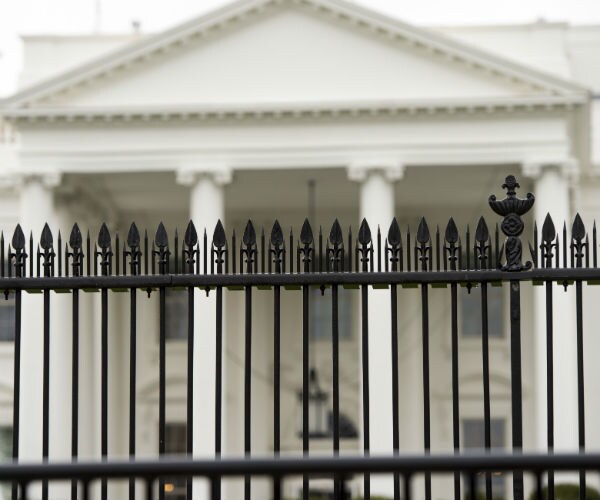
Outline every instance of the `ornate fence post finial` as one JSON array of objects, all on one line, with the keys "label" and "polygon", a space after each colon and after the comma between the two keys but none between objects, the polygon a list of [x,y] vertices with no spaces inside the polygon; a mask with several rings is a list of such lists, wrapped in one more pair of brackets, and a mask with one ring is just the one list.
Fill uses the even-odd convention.
[{"label": "ornate fence post finial", "polygon": [[532,193],[527,193],[526,199],[517,198],[515,189],[521,187],[512,174],[506,177],[502,188],[507,190],[507,195],[505,199],[498,201],[495,195],[490,195],[488,202],[494,212],[504,217],[501,224],[502,231],[507,237],[505,245],[506,264],[500,268],[504,271],[520,271],[529,269],[533,266],[531,262],[522,263],[522,243],[519,237],[523,233],[524,225],[521,216],[528,212],[534,204],[535,198]]}]

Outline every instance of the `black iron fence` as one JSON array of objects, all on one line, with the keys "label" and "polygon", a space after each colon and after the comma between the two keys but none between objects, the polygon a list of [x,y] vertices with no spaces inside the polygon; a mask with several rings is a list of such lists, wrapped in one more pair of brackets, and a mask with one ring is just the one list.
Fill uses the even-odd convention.
[{"label": "black iron fence", "polygon": [[[565,225],[561,235],[548,215],[540,232],[533,226],[525,253],[520,239],[525,227],[521,218],[534,204],[533,194],[521,199],[516,196],[517,181],[510,175],[503,186],[508,191],[503,201],[490,196],[489,205],[503,219],[491,229],[481,216],[474,231],[461,234],[452,218],[444,228],[431,231],[423,218],[415,233],[403,232],[394,218],[388,231],[374,233],[365,220],[354,237],[350,230],[345,233],[336,219],[327,235],[304,222],[298,237],[285,235],[277,220],[268,235],[258,234],[249,220],[241,239],[234,233],[228,238],[220,221],[210,238],[206,232],[199,236],[191,220],[181,240],[176,233],[170,237],[162,222],[152,237],[132,224],[124,242],[102,225],[97,238],[82,234],[76,223],[66,243],[58,233],[57,242],[46,224],[38,243],[18,226],[9,244],[0,239],[0,289],[15,294],[13,458],[18,461],[20,440],[19,409],[22,350],[22,292],[35,290],[43,292],[43,352],[42,459],[49,458],[50,374],[50,335],[50,303],[52,290],[70,291],[72,302],[72,415],[70,424],[73,460],[78,458],[79,414],[79,292],[99,289],[101,299],[101,413],[99,436],[102,460],[109,458],[108,442],[109,290],[130,289],[129,455],[136,458],[136,391],[137,289],[159,294],[159,346],[158,451],[164,456],[166,424],[166,332],[165,309],[167,290],[174,287],[187,289],[187,399],[186,454],[193,454],[194,418],[194,342],[195,288],[215,295],[215,346],[216,372],[214,462],[181,462],[107,463],[70,465],[0,466],[0,479],[13,480],[13,498],[24,497],[30,482],[42,480],[42,499],[48,498],[48,479],[73,479],[71,499],[82,495],[77,482],[83,482],[83,498],[89,498],[90,480],[101,481],[100,498],[107,499],[107,478],[130,478],[129,498],[136,497],[135,477],[147,480],[146,498],[153,498],[152,481],[159,480],[158,497],[165,497],[164,479],[166,475],[187,477],[187,499],[192,497],[192,475],[211,479],[211,498],[221,500],[220,478],[237,474],[245,477],[244,498],[251,498],[251,475],[266,474],[274,480],[273,498],[281,498],[281,480],[288,475],[303,475],[302,497],[309,499],[309,481],[315,474],[334,477],[334,497],[342,499],[345,481],[351,473],[364,474],[364,498],[370,498],[370,474],[385,472],[394,474],[394,499],[411,498],[411,477],[423,474],[425,499],[431,499],[431,473],[454,473],[454,489],[446,495],[459,500],[465,493],[475,498],[475,472],[485,472],[485,498],[492,499],[492,471],[512,471],[513,498],[524,499],[523,471],[532,472],[539,495],[544,481],[548,484],[548,498],[554,498],[554,470],[579,470],[580,478],[579,498],[585,498],[586,470],[600,470],[600,458],[594,455],[554,456],[553,349],[553,282],[576,289],[577,383],[580,451],[585,451],[582,294],[583,282],[598,280],[596,227],[589,236],[578,214],[568,234]],[[389,288],[392,425],[391,441],[395,455],[401,454],[398,342],[398,286],[419,286],[421,299],[423,418],[423,457],[370,458],[369,321],[369,286],[384,286]],[[488,287],[501,282],[509,284],[512,455],[461,456],[460,416],[458,290],[461,285],[480,290],[481,318],[484,449],[491,450],[490,373]],[[521,284],[524,280],[546,284],[548,456],[522,456],[523,441],[521,335]],[[331,288],[332,458],[328,459],[307,458],[310,452],[309,411],[310,364],[309,355],[309,290],[315,287]],[[362,422],[363,458],[340,458],[340,343],[339,289],[348,285],[360,288],[362,379]],[[244,404],[243,427],[245,461],[222,460],[223,293],[228,287],[244,289]],[[252,459],[251,382],[253,329],[252,301],[255,288],[271,287],[273,296],[273,460]],[[429,291],[435,284],[449,287],[453,444],[455,456],[430,456],[431,445]],[[281,459],[281,291],[289,286],[302,289],[302,380],[301,413],[302,459]],[[461,492],[461,473],[467,476],[467,489]]]}]

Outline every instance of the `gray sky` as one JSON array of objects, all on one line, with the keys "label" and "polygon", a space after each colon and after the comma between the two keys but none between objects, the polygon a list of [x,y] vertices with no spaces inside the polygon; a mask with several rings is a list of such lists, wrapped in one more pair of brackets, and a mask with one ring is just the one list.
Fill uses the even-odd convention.
[{"label": "gray sky", "polygon": [[[0,97],[14,92],[21,59],[20,34],[72,34],[91,33],[98,29],[102,33],[117,33],[130,32],[132,20],[140,21],[143,32],[154,32],[159,31],[226,3],[228,0],[170,0],[160,2],[153,0],[0,0]],[[600,0],[354,0],[360,4],[416,24],[433,25],[489,24],[526,23],[542,18],[548,21],[565,21],[575,24],[600,24]]]}]

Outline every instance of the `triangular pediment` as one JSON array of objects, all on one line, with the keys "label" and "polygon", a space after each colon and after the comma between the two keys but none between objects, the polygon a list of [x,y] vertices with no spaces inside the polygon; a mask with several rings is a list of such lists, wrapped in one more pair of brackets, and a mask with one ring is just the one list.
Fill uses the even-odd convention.
[{"label": "triangular pediment", "polygon": [[349,102],[432,101],[475,99],[480,100],[548,96],[556,97],[572,95],[586,91],[574,84],[518,66],[433,34],[338,0],[243,0],[23,91],[7,101],[7,108],[51,109],[56,108],[89,109],[135,107],[161,108],[193,106],[235,106]]}]

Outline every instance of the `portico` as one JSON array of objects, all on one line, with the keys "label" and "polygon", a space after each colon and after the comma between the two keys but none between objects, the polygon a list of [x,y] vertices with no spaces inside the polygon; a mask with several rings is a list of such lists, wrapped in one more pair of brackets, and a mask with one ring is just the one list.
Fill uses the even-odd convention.
[{"label": "portico", "polygon": [[[476,226],[476,214],[489,213],[490,228],[498,221],[484,203],[508,173],[524,174],[529,188],[536,191],[535,219],[539,227],[549,211],[558,225],[573,215],[572,179],[588,169],[585,147],[574,139],[586,105],[586,91],[575,85],[336,0],[275,1],[249,0],[231,6],[28,89],[9,99],[2,112],[22,138],[16,161],[5,170],[21,180],[19,219],[26,233],[38,233],[46,221],[65,238],[74,219],[96,234],[102,221],[126,235],[131,221],[149,230],[150,243],[160,220],[181,237],[190,218],[202,239],[205,227],[209,240],[218,219],[241,236],[248,217],[269,232],[274,218],[296,234],[308,212],[308,180],[316,184],[316,220],[310,222],[327,236],[334,218],[355,231],[365,217],[374,236],[379,225],[384,243],[392,218],[415,231],[421,215],[443,232],[449,216]],[[390,332],[390,305],[377,290],[369,290],[370,453],[392,453],[390,338],[378,332]],[[400,310],[405,316],[400,341],[400,450],[422,451],[422,399],[418,302],[410,291],[401,291]],[[524,297],[535,309],[531,336],[524,337],[524,353],[533,361],[525,367],[525,405],[535,417],[527,421],[526,449],[545,449],[545,309],[541,293],[535,290]],[[194,350],[194,386],[199,391],[192,411],[198,430],[192,442],[195,456],[214,455],[215,337],[198,335]],[[224,342],[223,454],[242,453],[240,364],[243,354],[243,325],[226,319]],[[441,321],[433,319],[432,357],[438,361],[432,389],[433,429],[437,450],[451,450],[448,393],[448,341]],[[156,333],[151,326],[140,341],[146,348],[139,361],[140,453],[155,452]],[[364,436],[360,403],[362,378],[360,333],[357,327],[341,348],[345,368],[344,409],[360,435],[342,443],[342,450],[362,450]],[[569,398],[575,375],[573,343],[558,323],[573,324],[569,296],[555,303],[557,355],[564,371],[556,380],[556,397]],[[24,336],[24,367],[22,427],[38,416],[41,344],[33,334]],[[168,348],[167,391],[177,403],[168,419],[185,422],[184,394],[186,379],[185,350],[174,341]],[[465,360],[460,379],[465,388],[464,416],[478,417],[480,409],[470,402],[480,392],[478,356],[471,338],[461,347]],[[271,325],[257,325],[255,390],[270,401]],[[294,421],[301,379],[298,364],[286,374],[289,388],[284,404],[290,409],[281,447],[294,452],[301,448]],[[116,302],[112,346],[120,353],[110,371],[126,379],[127,343],[119,332],[127,330],[127,312]],[[52,422],[67,419],[70,411],[57,387],[70,386],[69,366],[55,366],[51,376]],[[214,332],[215,293],[195,292],[194,330]],[[575,449],[575,405],[563,405],[556,421],[557,448]],[[257,426],[254,450],[272,451],[268,411],[257,405],[252,411]],[[112,407],[114,423],[127,418],[126,392],[113,377],[110,388],[117,401]],[[81,380],[82,412],[97,405],[98,385],[93,376]],[[50,457],[68,457],[68,439],[51,428]],[[286,330],[289,363],[301,356],[300,331],[296,327]],[[98,334],[95,330],[82,351],[97,373]],[[110,433],[110,453],[127,455],[123,429]],[[327,387],[327,351],[323,342],[313,360]],[[236,292],[226,291],[224,308],[238,318],[242,304]],[[391,480],[373,480],[371,493],[390,495]],[[40,458],[39,436],[29,435],[27,458]],[[65,339],[53,341],[52,360],[73,347]],[[258,294],[253,306],[257,312],[271,311],[269,299]],[[497,369],[495,392],[504,393],[507,374]],[[27,318],[23,332],[40,332],[36,318]],[[506,338],[495,340],[497,356],[507,356]],[[327,449],[330,442],[311,440],[311,450]],[[67,310],[53,312],[58,332]],[[510,415],[506,400],[499,405],[498,416]],[[98,455],[96,439],[81,446]],[[443,299],[432,291],[432,302],[443,305]],[[290,315],[299,315],[292,304],[284,304]],[[152,310],[154,295],[141,310]],[[93,311],[95,296],[85,306]]]}]

